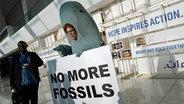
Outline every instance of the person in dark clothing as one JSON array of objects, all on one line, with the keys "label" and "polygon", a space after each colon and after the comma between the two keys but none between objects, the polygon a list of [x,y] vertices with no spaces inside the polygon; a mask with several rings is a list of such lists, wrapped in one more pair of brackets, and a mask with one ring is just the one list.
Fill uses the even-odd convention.
[{"label": "person in dark clothing", "polygon": [[12,56],[13,59],[11,64],[10,71],[10,84],[12,91],[12,93],[15,93],[15,91],[17,95],[17,92],[20,96],[22,104],[29,104],[29,99],[31,102],[31,104],[38,104],[38,90],[40,79],[38,67],[39,67],[44,64],[43,63],[42,59],[34,52],[29,52],[27,49],[28,46],[26,42],[22,41],[19,41],[17,45],[20,52]]}]

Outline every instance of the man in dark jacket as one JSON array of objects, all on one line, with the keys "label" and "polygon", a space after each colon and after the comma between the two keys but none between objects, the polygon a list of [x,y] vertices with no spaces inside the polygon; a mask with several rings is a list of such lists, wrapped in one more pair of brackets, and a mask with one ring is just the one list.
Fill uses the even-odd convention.
[{"label": "man in dark jacket", "polygon": [[34,52],[31,52],[27,51],[27,47],[28,47],[27,43],[23,41],[19,41],[17,45],[20,52],[16,54],[12,57],[13,59],[11,64],[10,75],[10,83],[12,90],[12,92],[16,92],[19,93],[21,100],[22,104],[29,104],[29,99],[31,102],[31,104],[37,104],[38,102],[38,90],[40,79],[38,67],[39,67],[44,64],[43,63],[42,59]]}]

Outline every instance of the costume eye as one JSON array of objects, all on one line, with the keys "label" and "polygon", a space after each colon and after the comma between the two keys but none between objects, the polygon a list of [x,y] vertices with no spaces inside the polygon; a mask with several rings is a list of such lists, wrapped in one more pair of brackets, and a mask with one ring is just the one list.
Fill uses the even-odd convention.
[{"label": "costume eye", "polygon": [[80,10],[78,11],[82,13],[84,11]]}]

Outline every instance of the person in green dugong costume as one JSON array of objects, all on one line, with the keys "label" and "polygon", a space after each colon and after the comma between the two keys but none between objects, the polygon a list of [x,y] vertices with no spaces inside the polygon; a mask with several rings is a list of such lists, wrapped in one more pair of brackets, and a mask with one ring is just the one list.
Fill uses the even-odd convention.
[{"label": "person in green dugong costume", "polygon": [[[68,40],[70,44],[72,51],[72,53],[79,57],[82,53],[84,51],[95,48],[105,45],[103,41],[99,31],[96,24],[92,18],[89,14],[81,4],[75,1],[69,1],[63,3],[60,8],[60,16],[61,24],[62,24]],[[53,49],[61,53],[65,52],[64,53],[64,55],[59,55],[61,56],[71,55],[70,50],[67,55],[66,52],[67,54],[65,47],[62,47],[62,44]],[[61,47],[60,50],[57,50],[58,47]],[[67,50],[69,49],[68,47]]]}]

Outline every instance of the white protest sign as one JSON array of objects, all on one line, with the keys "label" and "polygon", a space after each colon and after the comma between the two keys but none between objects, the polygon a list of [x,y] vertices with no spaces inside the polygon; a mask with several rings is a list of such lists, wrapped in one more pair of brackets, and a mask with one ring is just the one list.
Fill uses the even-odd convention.
[{"label": "white protest sign", "polygon": [[81,57],[76,57],[76,54],[52,60],[47,62],[48,74],[51,92],[54,104],[122,104],[122,99],[118,85],[114,68],[111,54],[109,46],[105,46],[98,48],[89,50],[82,53]]}]

